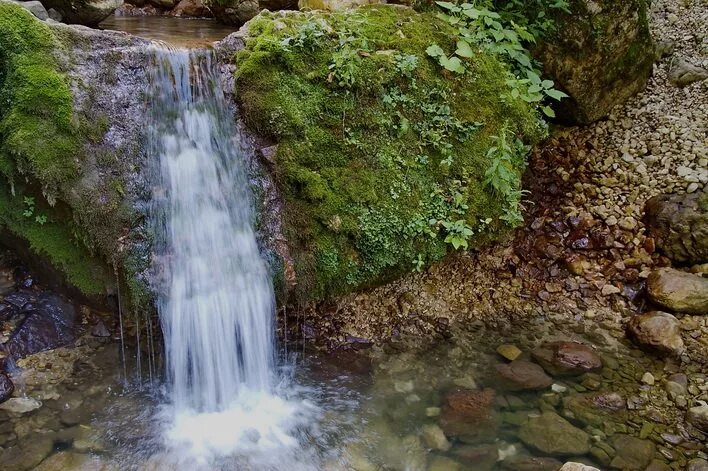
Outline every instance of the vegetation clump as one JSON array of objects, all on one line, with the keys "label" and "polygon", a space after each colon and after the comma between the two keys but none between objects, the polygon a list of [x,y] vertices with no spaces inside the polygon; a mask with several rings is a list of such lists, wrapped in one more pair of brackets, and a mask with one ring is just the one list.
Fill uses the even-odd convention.
[{"label": "vegetation clump", "polygon": [[457,31],[451,24],[430,13],[419,14],[402,7],[380,5],[339,12],[263,13],[249,23],[245,49],[237,54],[236,88],[242,115],[251,129],[278,144],[273,172],[285,199],[285,226],[293,251],[300,298],[317,299],[373,285],[441,258],[454,249],[474,246],[496,237],[519,222],[521,197],[520,179],[529,145],[544,137],[546,129],[536,104],[524,99],[509,82],[510,66],[482,45],[471,41],[459,59],[465,73],[440,63],[440,56],[457,57]]},{"label": "vegetation clump", "polygon": [[101,294],[105,288],[105,276],[102,264],[77,239],[71,211],[58,201],[64,185],[78,177],[80,156],[82,151],[80,127],[75,122],[71,90],[53,55],[58,45],[52,32],[46,24],[36,19],[23,7],[4,1],[0,7],[0,230],[6,230],[27,241],[35,252],[48,258],[54,265],[66,274],[68,281],[89,295]]}]

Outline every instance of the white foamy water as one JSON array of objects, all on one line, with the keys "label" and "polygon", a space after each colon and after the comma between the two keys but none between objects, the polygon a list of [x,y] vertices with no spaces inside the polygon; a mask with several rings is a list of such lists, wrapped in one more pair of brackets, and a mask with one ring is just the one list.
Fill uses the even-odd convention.
[{"label": "white foamy water", "polygon": [[274,393],[274,297],[269,275],[259,252],[252,224],[252,213],[243,158],[210,52],[160,48],[155,50],[154,76],[151,83],[149,149],[158,164],[154,197],[158,277],[163,281],[158,306],[165,342],[167,366],[172,403],[163,411],[167,425],[166,438],[168,451],[204,462],[212,458],[233,455],[259,456],[261,461],[298,450],[297,434],[306,424],[314,409],[299,401],[287,400]]}]

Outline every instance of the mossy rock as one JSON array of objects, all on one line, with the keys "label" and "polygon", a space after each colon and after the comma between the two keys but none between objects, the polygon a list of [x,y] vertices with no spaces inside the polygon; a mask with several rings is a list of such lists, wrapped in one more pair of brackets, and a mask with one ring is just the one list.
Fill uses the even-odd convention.
[{"label": "mossy rock", "polygon": [[[569,13],[558,12],[554,15],[555,33],[546,36],[533,51],[534,56],[543,64],[544,73],[554,80],[557,87],[568,93],[569,97],[556,105],[556,111],[559,118],[567,122],[584,124],[596,121],[607,116],[612,108],[644,89],[651,73],[656,56],[655,46],[649,30],[649,0],[597,0],[590,2],[583,0],[569,0]],[[531,0],[526,0],[532,6],[535,2]],[[526,11],[533,13],[532,7]]]},{"label": "mossy rock", "polygon": [[[425,52],[435,42],[449,54],[455,47],[451,28],[431,15],[392,5],[379,5],[344,11],[262,13],[245,26],[245,47],[236,54],[236,96],[246,125],[263,139],[278,145],[275,152],[270,151],[268,164],[286,206],[283,213],[285,233],[294,262],[298,299],[321,299],[378,284],[442,258],[452,250],[445,223],[463,223],[475,233],[469,240],[471,247],[499,237],[510,228],[502,219],[510,209],[502,196],[485,183],[485,174],[492,163],[489,153],[503,135],[508,143],[535,143],[546,133],[542,120],[530,105],[510,95],[503,63],[480,50],[467,62],[469,72],[461,75],[445,70]],[[505,165],[505,170],[518,177],[524,167],[523,150]]]}]

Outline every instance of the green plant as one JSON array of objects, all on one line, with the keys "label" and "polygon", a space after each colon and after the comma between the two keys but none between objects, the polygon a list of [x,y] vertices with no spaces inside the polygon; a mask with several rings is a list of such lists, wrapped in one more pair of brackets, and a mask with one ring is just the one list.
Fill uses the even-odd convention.
[{"label": "green plant", "polygon": [[510,145],[506,130],[503,128],[499,136],[492,136],[496,144],[488,149],[487,155],[491,163],[485,173],[484,184],[503,197],[506,203],[505,214],[499,217],[513,227],[523,222],[523,217],[521,213],[521,201],[524,192],[521,188],[521,172],[517,169],[525,167],[524,159],[530,149],[519,138],[511,138],[514,142]]}]

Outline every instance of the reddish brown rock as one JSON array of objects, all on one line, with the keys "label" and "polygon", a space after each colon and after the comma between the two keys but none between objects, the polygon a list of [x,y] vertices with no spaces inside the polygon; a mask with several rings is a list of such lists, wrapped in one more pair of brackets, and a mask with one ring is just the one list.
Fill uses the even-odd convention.
[{"label": "reddish brown rock", "polygon": [[592,348],[584,344],[576,342],[554,342],[542,346],[532,351],[532,357],[550,374],[555,376],[570,375],[579,375],[588,372],[599,371],[602,367],[602,360]]},{"label": "reddish brown rock", "polygon": [[684,344],[681,334],[680,323],[673,315],[659,311],[653,311],[642,314],[633,316],[627,325],[627,336],[642,348],[664,355],[680,356],[685,350]]},{"label": "reddish brown rock", "polygon": [[448,437],[453,437],[467,443],[478,443],[493,439],[499,424],[499,418],[493,407],[495,398],[495,390],[487,389],[480,391],[464,389],[457,389],[447,394],[445,398],[440,417],[440,426]]}]

